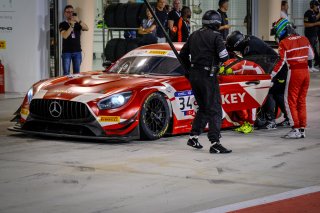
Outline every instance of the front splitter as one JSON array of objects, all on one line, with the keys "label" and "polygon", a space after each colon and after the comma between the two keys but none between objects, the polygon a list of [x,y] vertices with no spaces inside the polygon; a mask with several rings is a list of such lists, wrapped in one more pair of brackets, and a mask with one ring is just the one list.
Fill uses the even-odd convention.
[{"label": "front splitter", "polygon": [[64,138],[83,139],[95,140],[114,141],[124,141],[126,142],[139,139],[139,137],[137,136],[123,136],[125,137],[119,136],[107,136],[103,137],[99,136],[93,136],[73,135],[68,134],[54,133],[42,132],[36,131],[24,130],[18,125],[16,125],[14,126],[6,128],[10,131],[23,133],[31,135],[47,136],[52,137]]}]

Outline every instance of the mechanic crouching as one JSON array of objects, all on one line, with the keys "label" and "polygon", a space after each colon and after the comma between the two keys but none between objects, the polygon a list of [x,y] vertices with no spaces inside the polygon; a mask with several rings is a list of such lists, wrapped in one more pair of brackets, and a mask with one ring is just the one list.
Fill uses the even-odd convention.
[{"label": "mechanic crouching", "polygon": [[[284,101],[284,88],[286,79],[287,71],[287,66],[283,66],[276,78],[273,79],[273,85],[269,92],[266,102],[262,108],[262,112],[259,119],[260,121],[263,120],[263,122],[256,122],[255,126],[260,129],[276,129],[277,125],[275,121],[276,115],[276,108],[279,107],[283,113],[285,120],[278,125],[282,126],[286,126],[288,124],[288,120],[285,108]],[[255,62],[255,56],[264,56],[268,58],[270,62],[266,63],[267,66],[273,66],[275,61],[278,59],[278,54],[266,43],[262,40],[254,36],[250,35],[245,35],[238,31],[234,31],[227,37],[226,44],[228,51],[239,51],[243,57],[248,57]],[[260,118],[263,117],[263,119]]]},{"label": "mechanic crouching", "polygon": [[[204,15],[202,19],[202,28],[192,33],[183,47],[180,52],[180,56],[184,64],[191,68],[190,69],[187,76],[189,80],[196,100],[199,108],[192,125],[192,129],[187,144],[197,149],[203,148],[203,146],[199,143],[198,138],[208,123],[209,125],[208,137],[212,145],[210,148],[210,153],[230,153],[232,150],[227,149],[220,144],[220,132],[222,116],[221,98],[218,80],[215,75],[215,71],[218,70],[218,64],[225,61],[229,58],[228,53],[224,44],[222,36],[218,31],[221,24],[221,16],[216,10],[209,10]],[[189,55],[191,55],[191,62],[189,56]]]}]

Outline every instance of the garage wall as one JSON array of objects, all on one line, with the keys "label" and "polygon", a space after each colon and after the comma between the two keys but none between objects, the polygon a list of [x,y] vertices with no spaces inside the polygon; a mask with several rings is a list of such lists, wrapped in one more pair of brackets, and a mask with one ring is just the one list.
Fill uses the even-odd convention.
[{"label": "garage wall", "polygon": [[267,1],[258,1],[258,13],[259,15],[258,20],[258,37],[264,40],[274,40],[274,36],[270,36],[270,30],[272,26],[272,23],[276,21],[280,18],[281,5],[281,1],[277,0],[271,0]]},{"label": "garage wall", "polygon": [[26,92],[31,85],[37,81],[48,77],[49,69],[48,63],[49,63],[48,57],[49,51],[48,41],[49,35],[49,9],[47,1],[39,0],[30,0],[26,1],[14,0],[1,0],[0,11],[0,18],[1,28],[3,26],[11,28],[13,30],[0,30],[0,40],[6,40],[6,49],[0,49],[0,56],[5,66],[5,88],[6,92]]}]

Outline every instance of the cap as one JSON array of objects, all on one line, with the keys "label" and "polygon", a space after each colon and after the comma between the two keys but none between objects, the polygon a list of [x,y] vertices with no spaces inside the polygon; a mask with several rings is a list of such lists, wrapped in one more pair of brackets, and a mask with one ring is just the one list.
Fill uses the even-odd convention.
[{"label": "cap", "polygon": [[219,4],[218,2],[219,6],[220,7],[225,3],[229,1],[230,0],[219,0]]},{"label": "cap", "polygon": [[318,0],[311,0],[310,3],[310,7],[317,6],[319,6],[320,5]]}]

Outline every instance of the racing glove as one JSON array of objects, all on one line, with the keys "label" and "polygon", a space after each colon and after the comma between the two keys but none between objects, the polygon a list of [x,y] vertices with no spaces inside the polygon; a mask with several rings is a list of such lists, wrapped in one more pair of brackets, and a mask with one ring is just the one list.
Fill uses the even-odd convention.
[{"label": "racing glove", "polygon": [[225,69],[224,65],[223,67],[222,65],[219,70],[219,74],[222,75],[223,74],[228,75],[233,74],[233,70],[231,68]]}]

